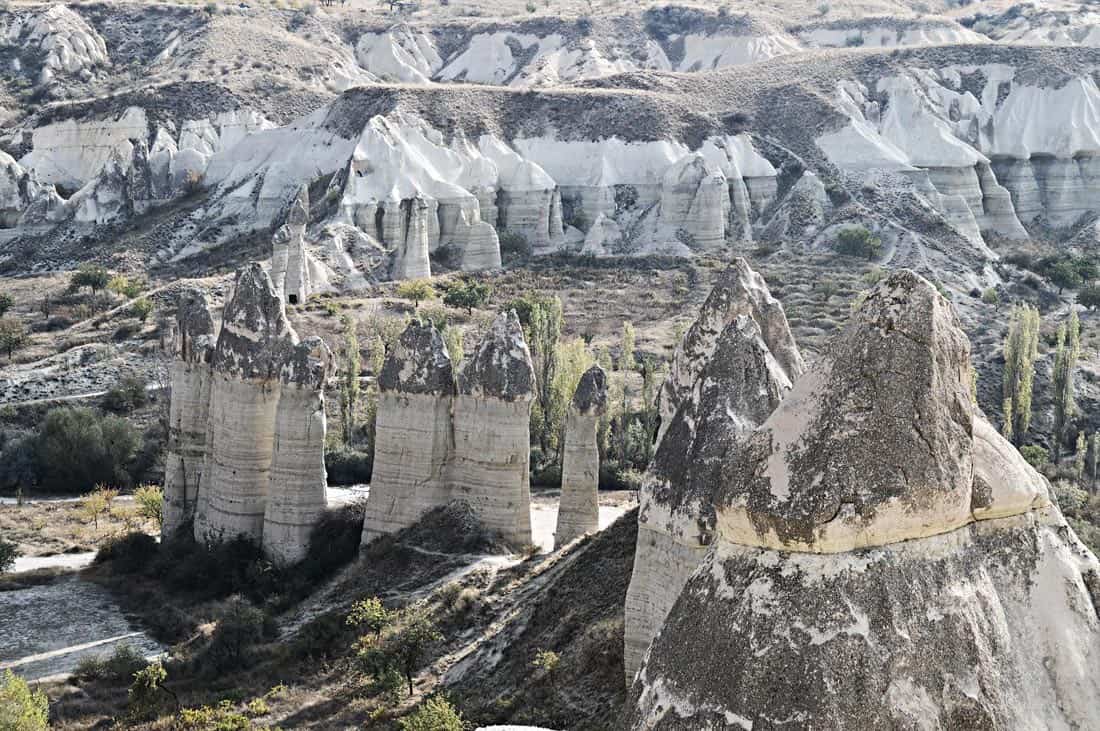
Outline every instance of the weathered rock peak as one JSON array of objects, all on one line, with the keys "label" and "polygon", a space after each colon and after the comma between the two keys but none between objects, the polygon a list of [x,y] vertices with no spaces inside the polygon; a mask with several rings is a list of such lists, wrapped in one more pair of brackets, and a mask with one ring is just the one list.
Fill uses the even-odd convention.
[{"label": "weathered rock peak", "polygon": [[379,388],[383,391],[393,391],[408,394],[422,394],[453,395],[455,391],[455,380],[451,358],[441,334],[429,321],[414,320],[410,322],[385,360],[379,379]]},{"label": "weathered rock peak", "polygon": [[765,345],[789,382],[793,382],[805,369],[805,364],[792,335],[781,303],[772,296],[763,277],[754,271],[743,258],[738,257],[721,275],[704,304],[698,317],[686,333],[674,354],[670,372],[659,393],[659,406],[662,423],[659,434],[663,435],[671,419],[683,401],[687,399],[699,375],[713,355],[717,339],[727,325],[739,315],[746,315],[756,322]]},{"label": "weathered rock peak", "polygon": [[283,303],[269,275],[258,262],[252,262],[237,272],[233,293],[224,310],[222,328],[219,334],[213,362],[215,370],[242,378],[266,379],[275,377],[297,341],[297,336],[287,318]]},{"label": "weathered rock peak", "polygon": [[535,390],[535,375],[534,368],[519,319],[514,309],[499,314],[473,354],[467,359],[459,373],[458,388],[460,394],[484,398],[493,398],[505,401],[533,401]]},{"label": "weathered rock peak", "polygon": [[179,359],[190,362],[205,362],[209,360],[216,338],[214,321],[210,309],[209,301],[202,290],[191,287],[182,289],[178,297],[174,349],[174,355]]},{"label": "weathered rock peak", "polygon": [[726,537],[740,544],[819,552],[843,551],[941,533],[958,527],[971,520],[971,485],[973,480],[972,407],[969,389],[969,344],[950,305],[927,280],[904,270],[890,276],[871,291],[842,334],[834,339],[827,358],[796,383],[791,393],[757,431],[721,488],[718,520]]},{"label": "weathered rock peak", "polygon": [[[631,729],[770,728],[781,719],[805,728],[1089,728],[1099,724],[1100,682],[1092,666],[1100,655],[1099,562],[1078,540],[1048,496],[1047,484],[979,413],[968,395],[969,346],[948,303],[926,280],[906,271],[894,273],[874,289],[827,352],[830,356],[805,374],[767,420],[698,482],[715,485],[715,537],[665,617],[631,689],[624,726]],[[723,447],[731,432],[723,403],[701,397],[687,405],[700,408],[686,430],[695,442]],[[681,434],[674,421],[658,451],[671,450]],[[687,458],[684,473],[707,468]],[[710,366],[723,365],[717,351]]]},{"label": "weathered rock peak", "polygon": [[588,416],[601,416],[606,413],[608,402],[606,372],[597,364],[592,366],[582,374],[575,391],[571,403],[572,409],[581,414]]},{"label": "weathered rock peak", "polygon": [[753,430],[773,412],[804,367],[781,306],[770,294],[764,280],[739,258],[721,277],[673,356],[670,373],[660,393],[661,423],[657,448],[640,490],[639,537],[626,607],[624,663],[628,683],[632,680],[646,650],[692,572],[701,561],[716,532],[715,494],[729,477]]}]

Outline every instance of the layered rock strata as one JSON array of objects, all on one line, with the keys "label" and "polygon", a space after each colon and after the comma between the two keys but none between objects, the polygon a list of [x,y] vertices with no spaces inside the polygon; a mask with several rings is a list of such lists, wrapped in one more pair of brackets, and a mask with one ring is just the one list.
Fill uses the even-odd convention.
[{"label": "layered rock strata", "polygon": [[[969,394],[969,344],[949,304],[930,283],[908,271],[893,274],[873,290],[820,363],[802,377],[775,411],[745,440],[719,412],[717,421],[694,420],[692,438],[718,444],[740,440],[742,447],[717,456],[711,468],[716,539],[680,594],[648,653],[629,696],[626,728],[764,727],[793,721],[806,728],[1088,728],[1098,725],[1100,682],[1091,668],[1100,653],[1100,618],[1096,612],[1100,563],[1077,539],[1049,498],[1049,486],[978,413]],[[694,459],[684,456],[683,475],[699,470]]]},{"label": "layered rock strata", "polygon": [[[780,303],[770,293],[764,280],[739,257],[721,276],[673,356],[670,372],[659,394],[660,425],[657,449],[640,491],[639,534],[634,567],[626,603],[624,663],[628,683],[632,680],[645,652],[692,572],[701,560],[715,533],[714,492],[720,461],[729,453],[743,449],[746,436],[766,419],[805,368]],[[722,433],[722,440],[710,439],[704,425]]]},{"label": "layered rock strata", "polygon": [[564,440],[560,499],[555,532],[555,546],[561,546],[581,536],[598,530],[599,522],[598,489],[600,466],[597,432],[599,419],[607,412],[607,377],[600,365],[594,365],[583,374],[574,393],[566,420]]},{"label": "layered rock strata", "polygon": [[412,322],[388,356],[379,381],[381,393],[376,431],[375,472],[364,525],[364,542],[415,523],[424,512],[455,499],[467,501],[484,526],[517,547],[531,543],[529,471],[530,413],[536,376],[516,313],[507,311],[498,317],[455,379],[449,355],[439,333],[428,323]]},{"label": "layered rock strata", "polygon": [[454,449],[449,475],[455,497],[467,500],[487,528],[498,533],[504,540],[516,546],[532,544],[529,474],[530,446],[530,412],[535,393],[535,372],[519,319],[513,310],[499,315],[472,355],[467,358],[458,375],[458,386],[453,408]]},{"label": "layered rock strata", "polygon": [[450,498],[449,471],[453,440],[451,413],[455,391],[454,373],[450,356],[439,332],[429,323],[413,320],[386,358],[378,383],[380,392],[375,432],[376,436],[370,498],[367,502],[363,533],[363,545],[381,535],[396,532],[412,524],[427,510],[446,503]]},{"label": "layered rock strata", "polygon": [[214,325],[204,296],[198,290],[185,289],[180,298],[172,378],[171,421],[165,483],[165,533],[176,532],[192,519],[195,539],[208,543],[242,536],[260,543],[269,557],[281,563],[294,563],[305,556],[310,532],[326,503],[324,458],[325,424],[323,388],[332,371],[332,354],[318,337],[300,341],[287,319],[283,303],[266,271],[256,262],[237,272],[234,290],[225,307],[220,331],[214,340]]},{"label": "layered rock strata", "polygon": [[174,356],[170,369],[171,400],[165,465],[163,535],[172,538],[193,519],[204,467],[211,381],[210,365],[215,343],[215,328],[206,297],[201,290],[189,288],[180,292],[173,343]]},{"label": "layered rock strata", "polygon": [[280,367],[280,394],[276,413],[271,470],[263,521],[262,544],[266,556],[283,565],[297,563],[306,557],[311,533],[327,505],[327,476],[324,462],[326,423],[324,387],[334,370],[332,353],[320,337],[309,337],[298,343]]}]

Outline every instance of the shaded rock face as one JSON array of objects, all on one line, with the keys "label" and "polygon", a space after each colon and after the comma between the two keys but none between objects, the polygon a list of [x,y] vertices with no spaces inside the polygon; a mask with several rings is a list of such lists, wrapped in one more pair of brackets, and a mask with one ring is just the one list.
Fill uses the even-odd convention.
[{"label": "shaded rock face", "polygon": [[225,306],[220,332],[214,341],[214,324],[203,293],[187,289],[180,296],[172,380],[171,426],[165,488],[166,536],[193,519],[195,538],[202,541],[226,540],[241,535],[261,543],[270,559],[289,564],[304,558],[311,529],[325,506],[324,440],[326,431],[323,388],[333,369],[333,357],[319,337],[299,341],[270,278],[257,262],[239,270],[232,295]]},{"label": "shaded rock face", "polygon": [[560,546],[576,538],[598,530],[598,511],[599,453],[597,442],[598,419],[607,411],[607,376],[600,366],[594,365],[583,374],[575,391],[566,420],[563,456],[561,495],[555,533],[555,545]]},{"label": "shaded rock face", "polygon": [[531,543],[529,473],[529,418],[534,393],[535,373],[516,313],[501,314],[465,364],[456,381],[449,354],[438,331],[429,323],[412,322],[388,357],[378,380],[381,392],[376,433],[374,476],[364,524],[364,542],[411,525],[426,511],[456,499],[465,500],[486,527],[514,546]]},{"label": "shaded rock face", "polygon": [[[764,422],[791,388],[791,373],[800,374],[804,367],[780,304],[770,294],[762,279],[739,258],[722,277],[674,355],[670,374],[661,392],[661,411],[672,415],[662,420],[659,444],[640,491],[639,540],[626,606],[624,664],[628,684],[633,678],[645,652],[682,589],[712,541],[716,530],[715,496],[732,459],[743,450],[754,427]],[[764,332],[777,347],[772,351]]]},{"label": "shaded rock face", "polygon": [[[1100,564],[1077,539],[1049,498],[1047,484],[974,409],[967,395],[968,345],[948,304],[929,283],[909,272],[898,272],[874,289],[822,363],[809,372],[721,471],[714,471],[716,538],[680,594],[647,655],[627,701],[626,728],[763,728],[785,722],[808,728],[1092,728],[1099,722],[1100,680],[1092,670],[1100,645],[1096,590]],[[698,421],[696,440],[716,427]],[[826,429],[838,444],[825,446]]]},{"label": "shaded rock face", "polygon": [[172,536],[193,518],[203,470],[211,384],[210,364],[215,343],[214,324],[205,294],[201,290],[188,288],[180,293],[173,344],[174,358],[170,368],[171,398],[164,489],[164,536]]}]

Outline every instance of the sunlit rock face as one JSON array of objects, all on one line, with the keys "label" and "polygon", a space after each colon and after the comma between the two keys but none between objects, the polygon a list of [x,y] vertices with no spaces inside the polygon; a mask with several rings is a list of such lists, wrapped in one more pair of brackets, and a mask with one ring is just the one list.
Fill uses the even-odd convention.
[{"label": "sunlit rock face", "polygon": [[210,364],[215,342],[215,328],[206,297],[200,289],[186,289],[180,293],[173,344],[174,357],[170,369],[171,395],[168,438],[165,468],[163,535],[171,538],[193,519],[204,467],[211,380]]},{"label": "sunlit rock face", "polygon": [[300,340],[288,321],[280,295],[260,264],[253,263],[239,270],[217,334],[205,295],[198,289],[186,288],[179,297],[172,369],[172,394],[165,485],[165,536],[171,536],[192,522],[194,539],[208,543],[244,537],[257,542],[272,561],[290,565],[306,557],[311,532],[326,505],[324,388],[333,371],[333,356],[320,337]]},{"label": "sunlit rock face", "polygon": [[566,420],[562,468],[561,491],[555,536],[555,546],[561,546],[574,539],[597,530],[599,521],[598,490],[600,461],[597,440],[597,430],[600,417],[607,412],[607,375],[599,365],[593,365],[582,376],[574,393]]},{"label": "sunlit rock face", "polygon": [[424,512],[449,500],[448,472],[452,441],[451,413],[455,384],[451,359],[440,333],[429,323],[413,320],[388,355],[379,378],[380,400],[378,408],[371,492],[367,504],[363,535],[363,545],[381,535],[395,532],[414,523]]},{"label": "sunlit rock face", "polygon": [[[713,488],[715,539],[677,599],[650,648],[629,695],[625,724],[629,728],[758,727],[794,719],[806,728],[1084,728],[1096,726],[1100,683],[1091,667],[1100,647],[1096,594],[1100,564],[1077,539],[1049,498],[1049,486],[977,412],[968,394],[969,346],[949,305],[931,284],[908,271],[893,274],[873,289],[844,332],[752,435],[716,459],[707,483]],[[718,444],[737,438],[722,420],[693,420],[694,439]]]},{"label": "sunlit rock face", "polygon": [[274,446],[276,419],[281,387],[280,370],[297,343],[297,337],[287,320],[283,304],[269,276],[258,263],[253,263],[238,272],[233,294],[226,305],[221,329],[214,352],[205,482],[195,523],[196,538],[200,540],[220,540],[242,535],[257,541],[261,540]]},{"label": "sunlit rock face", "polygon": [[296,563],[306,557],[311,533],[327,504],[327,478],[324,460],[326,425],[324,386],[333,371],[333,356],[324,341],[317,337],[310,337],[297,344],[279,369],[280,395],[276,413],[272,460],[262,535],[263,552],[276,562],[286,565]]},{"label": "sunlit rock face", "polygon": [[530,453],[530,409],[535,393],[535,372],[519,320],[514,310],[499,315],[476,349],[467,359],[460,370],[453,412],[454,447],[449,474],[455,497],[467,500],[485,526],[513,545],[522,546],[531,543],[529,467]]},{"label": "sunlit rock face", "polygon": [[745,448],[745,443],[754,428],[765,421],[805,368],[780,303],[772,297],[763,279],[739,258],[720,278],[674,355],[671,369],[659,396],[661,420],[658,447],[640,490],[639,533],[633,572],[626,599],[624,663],[628,684],[633,678],[645,653],[683,587],[716,535],[715,492],[725,459]]},{"label": "sunlit rock face", "polygon": [[486,528],[518,547],[531,543],[529,474],[530,406],[534,396],[534,371],[520,325],[514,312],[500,314],[456,378],[450,356],[438,331],[429,322],[412,321],[388,356],[379,378],[380,398],[377,419],[373,479],[364,522],[364,543],[412,524],[425,512],[456,499],[467,501]]}]

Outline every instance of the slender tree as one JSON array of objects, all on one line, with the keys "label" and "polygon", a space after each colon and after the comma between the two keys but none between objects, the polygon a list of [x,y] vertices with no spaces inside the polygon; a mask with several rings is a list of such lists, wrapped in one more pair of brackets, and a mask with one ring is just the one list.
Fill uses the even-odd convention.
[{"label": "slender tree", "polygon": [[563,324],[562,303],[556,295],[531,297],[513,305],[524,325],[525,335],[536,373],[536,402],[532,414],[533,435],[537,438],[543,455],[549,454],[551,438],[551,422],[554,377],[557,364],[555,355]]},{"label": "slender tree", "polygon": [[1090,439],[1090,445],[1088,458],[1089,466],[1089,472],[1091,480],[1090,491],[1094,488],[1098,475],[1098,462],[1100,462],[1100,432],[1093,432]]},{"label": "slender tree", "polygon": [[1058,328],[1052,383],[1054,410],[1053,458],[1056,463],[1060,457],[1068,426],[1076,412],[1076,405],[1074,395],[1074,374],[1080,352],[1080,324],[1075,311],[1071,310],[1068,320]]},{"label": "slender tree", "polygon": [[1008,333],[1004,345],[1003,395],[1005,411],[1004,435],[1019,447],[1030,425],[1032,412],[1031,405],[1034,374],[1034,365],[1038,352],[1039,312],[1025,303],[1013,309]]},{"label": "slender tree", "polygon": [[359,378],[361,363],[361,359],[355,321],[348,316],[344,316],[343,321],[344,327],[340,384],[340,410],[344,444],[351,445],[355,425],[356,407],[359,398],[360,390]]}]

